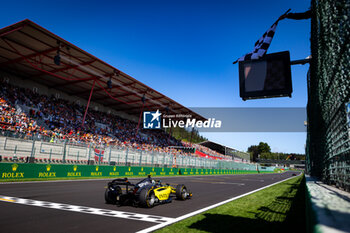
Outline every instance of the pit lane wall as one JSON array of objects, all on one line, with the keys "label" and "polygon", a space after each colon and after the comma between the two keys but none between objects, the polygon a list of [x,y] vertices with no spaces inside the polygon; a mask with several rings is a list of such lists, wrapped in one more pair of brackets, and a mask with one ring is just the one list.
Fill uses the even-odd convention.
[{"label": "pit lane wall", "polygon": [[[125,177],[138,176],[145,176],[149,174],[153,176],[165,176],[188,175],[210,175],[233,174],[251,174],[259,172],[255,170],[241,170],[219,169],[184,168],[151,167],[123,166],[90,165],[74,165],[52,164],[34,164],[12,163],[0,163],[0,181],[20,180],[27,179],[56,179],[63,178],[67,179],[82,178],[96,178],[100,177],[107,178]],[[259,173],[270,173],[274,171],[262,170]]]}]

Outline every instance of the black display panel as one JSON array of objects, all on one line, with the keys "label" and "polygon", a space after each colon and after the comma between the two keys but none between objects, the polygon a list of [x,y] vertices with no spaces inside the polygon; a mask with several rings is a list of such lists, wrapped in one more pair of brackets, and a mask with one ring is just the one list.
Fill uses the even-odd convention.
[{"label": "black display panel", "polygon": [[244,100],[251,99],[267,98],[288,96],[291,97],[292,89],[291,73],[290,60],[290,56],[289,51],[282,52],[270,54],[265,55],[264,58],[258,60],[244,61],[239,62],[240,97]]}]

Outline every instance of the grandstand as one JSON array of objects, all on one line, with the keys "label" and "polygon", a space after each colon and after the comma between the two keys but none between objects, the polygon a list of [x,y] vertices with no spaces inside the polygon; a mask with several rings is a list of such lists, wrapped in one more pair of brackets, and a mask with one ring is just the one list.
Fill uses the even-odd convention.
[{"label": "grandstand", "polygon": [[232,157],[232,159],[238,162],[249,162],[250,160],[250,154],[248,153],[242,152],[232,148],[219,144],[215,142],[209,141],[205,141],[197,144],[205,147],[217,152],[217,153]]},{"label": "grandstand", "polygon": [[[1,84],[0,93],[0,160],[8,162],[66,163],[89,164],[94,163],[105,164],[170,166],[254,169],[255,165],[244,163],[235,163],[231,157],[201,145],[189,145],[179,140],[162,130],[145,130],[140,127],[141,114],[143,110],[151,111],[160,110],[175,114],[187,112],[197,119],[204,119],[203,117],[131,77],[29,20],[25,20],[0,30],[0,80]],[[195,147],[193,152],[181,150],[181,147]]]}]

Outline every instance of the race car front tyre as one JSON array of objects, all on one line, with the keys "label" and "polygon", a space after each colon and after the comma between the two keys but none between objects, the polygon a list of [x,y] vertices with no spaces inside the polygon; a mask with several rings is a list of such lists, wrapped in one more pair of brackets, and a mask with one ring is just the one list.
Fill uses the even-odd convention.
[{"label": "race car front tyre", "polygon": [[185,185],[181,184],[180,184],[176,186],[176,195],[177,199],[182,200],[186,200],[188,195],[187,189]]},{"label": "race car front tyre", "polygon": [[145,188],[140,192],[139,201],[141,206],[150,208],[154,206],[155,202],[155,195],[153,189]]}]

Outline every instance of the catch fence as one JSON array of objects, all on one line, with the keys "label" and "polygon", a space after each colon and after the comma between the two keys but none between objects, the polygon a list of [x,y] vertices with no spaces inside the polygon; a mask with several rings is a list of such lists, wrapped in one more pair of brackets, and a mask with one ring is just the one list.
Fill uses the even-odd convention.
[{"label": "catch fence", "polygon": [[[256,164],[243,163],[228,161],[214,160],[200,157],[185,155],[175,155],[167,153],[161,153],[154,151],[146,151],[138,149],[114,147],[114,146],[73,143],[57,140],[53,142],[48,139],[46,141],[43,137],[31,136],[29,137],[24,135],[4,131],[0,131],[0,154],[2,162],[21,162],[26,163],[30,162],[39,163],[64,164],[91,164],[108,165],[131,166],[171,167],[195,168],[218,169],[249,170],[257,170]],[[265,167],[262,170],[274,170]],[[258,168],[261,169],[260,165]]]},{"label": "catch fence", "polygon": [[307,107],[308,115],[307,148],[306,146],[308,172],[312,175],[320,177],[326,182],[350,191],[350,90],[350,45],[349,41],[350,37],[350,1],[346,0],[312,0],[311,45],[312,60],[308,77],[308,105]]}]

